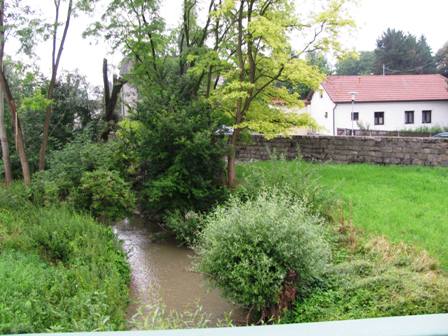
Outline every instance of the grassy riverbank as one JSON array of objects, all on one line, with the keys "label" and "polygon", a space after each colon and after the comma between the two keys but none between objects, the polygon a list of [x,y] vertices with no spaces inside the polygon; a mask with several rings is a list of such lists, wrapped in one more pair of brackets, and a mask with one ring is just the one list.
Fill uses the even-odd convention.
[{"label": "grassy riverbank", "polygon": [[[354,225],[372,235],[384,235],[393,242],[398,242],[402,241],[422,249],[426,249],[432,256],[438,259],[444,269],[448,271],[448,251],[445,240],[448,235],[448,226],[446,222],[448,215],[448,168],[413,167],[405,166],[381,166],[362,164],[304,164],[311,167],[321,186],[344,201],[345,217],[351,216]],[[248,164],[243,164],[238,167],[241,176],[246,175],[254,169],[260,169],[269,181],[269,176],[281,170],[286,180],[294,180],[295,162],[277,161],[267,161]]]},{"label": "grassy riverbank", "polygon": [[[411,167],[380,167],[364,165],[314,165],[297,161],[269,161],[243,164],[238,167],[240,191],[243,195],[258,195],[261,191],[276,188],[286,193],[295,195],[307,203],[310,211],[327,217],[327,230],[332,248],[332,259],[318,286],[308,293],[298,296],[293,308],[281,319],[281,323],[290,323],[367,318],[375,317],[439,313],[448,313],[448,277],[446,271],[440,269],[438,259],[447,270],[443,239],[448,228],[443,228],[446,209],[438,204],[432,207],[428,218],[423,219],[414,213],[428,208],[431,203],[439,200],[443,204],[444,189],[447,170]],[[399,228],[389,228],[390,222]],[[426,224],[429,228],[419,228]]]},{"label": "grassy riverbank", "polygon": [[89,216],[78,214],[65,207],[38,208],[27,201],[25,189],[18,184],[7,190],[2,188],[0,192],[0,333],[16,333],[65,331],[115,330],[125,328],[125,312],[128,301],[128,286],[129,272],[126,259],[111,229],[96,222]]}]

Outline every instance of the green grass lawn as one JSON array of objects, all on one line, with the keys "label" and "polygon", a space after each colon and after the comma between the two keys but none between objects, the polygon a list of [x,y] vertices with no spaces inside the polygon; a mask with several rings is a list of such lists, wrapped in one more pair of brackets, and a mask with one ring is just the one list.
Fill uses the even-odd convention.
[{"label": "green grass lawn", "polygon": [[[346,212],[348,214],[351,202],[353,224],[357,227],[364,229],[368,233],[379,235],[384,235],[394,242],[404,241],[417,247],[426,249],[432,256],[438,259],[444,269],[448,271],[448,168],[413,167],[409,166],[382,166],[362,164],[312,164],[322,185],[331,189],[344,200]],[[291,165],[291,169],[294,162],[276,161],[251,163],[240,170],[249,170],[252,165],[260,166],[266,174],[278,169],[278,165]]]}]

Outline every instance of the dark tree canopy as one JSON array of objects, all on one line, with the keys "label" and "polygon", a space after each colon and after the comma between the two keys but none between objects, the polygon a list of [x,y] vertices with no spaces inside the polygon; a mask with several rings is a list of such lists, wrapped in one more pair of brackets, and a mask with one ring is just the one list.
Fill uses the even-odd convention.
[{"label": "dark tree canopy", "polygon": [[413,35],[405,33],[399,30],[389,28],[377,41],[377,47],[375,50],[375,74],[383,74],[383,64],[386,68],[386,74],[417,74],[436,73],[435,62],[431,50],[426,41],[426,37],[422,36],[418,39]]},{"label": "dark tree canopy", "polygon": [[435,59],[436,61],[437,71],[441,74],[448,77],[448,42],[446,42],[442,48],[440,48],[436,54]]},{"label": "dark tree canopy", "polygon": [[358,57],[350,57],[339,61],[336,65],[336,75],[367,75],[371,74],[375,72],[374,66],[375,62],[375,53],[372,51],[361,51]]}]

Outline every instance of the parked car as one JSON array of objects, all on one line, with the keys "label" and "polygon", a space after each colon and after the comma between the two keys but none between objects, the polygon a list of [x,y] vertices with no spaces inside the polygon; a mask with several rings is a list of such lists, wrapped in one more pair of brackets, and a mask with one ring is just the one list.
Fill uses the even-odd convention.
[{"label": "parked car", "polygon": [[433,137],[440,138],[444,138],[448,139],[448,132],[444,132],[440,133],[433,135]]}]

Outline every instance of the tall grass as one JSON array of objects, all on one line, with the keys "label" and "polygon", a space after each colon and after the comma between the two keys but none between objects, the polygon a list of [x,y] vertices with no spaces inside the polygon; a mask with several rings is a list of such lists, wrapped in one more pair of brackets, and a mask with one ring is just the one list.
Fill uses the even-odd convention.
[{"label": "tall grass", "polygon": [[68,208],[60,207],[37,208],[26,200],[27,191],[17,184],[10,190],[1,189],[0,194],[0,333],[21,333],[55,331],[82,331],[123,329],[125,325],[125,315],[128,299],[129,270],[125,256],[111,229],[96,222],[89,216],[75,213]]}]

